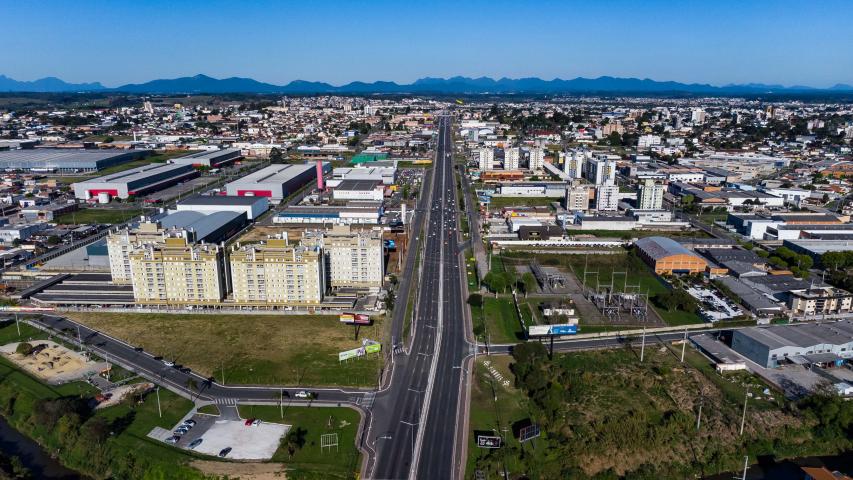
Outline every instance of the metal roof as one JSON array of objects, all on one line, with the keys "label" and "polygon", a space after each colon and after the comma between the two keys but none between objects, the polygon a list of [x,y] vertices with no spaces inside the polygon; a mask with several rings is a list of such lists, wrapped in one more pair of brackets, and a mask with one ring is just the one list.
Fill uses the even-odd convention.
[{"label": "metal roof", "polygon": [[127,155],[128,159],[144,155],[148,152],[136,150],[99,150],[56,148],[37,148],[20,150],[0,151],[0,168],[15,169],[46,168],[60,168],[71,169],[75,168],[86,169],[98,169],[100,163],[110,160],[116,160]]},{"label": "metal roof", "polygon": [[334,189],[337,190],[364,191],[371,191],[375,189],[379,185],[379,181],[373,180],[353,180],[344,180]]},{"label": "metal roof", "polygon": [[266,197],[237,196],[213,195],[195,195],[178,202],[182,206],[203,205],[226,206],[237,205],[244,206],[248,206],[267,201]]},{"label": "metal roof", "polygon": [[171,164],[151,164],[99,177],[79,182],[83,184],[88,183],[100,183],[115,182],[130,183],[137,180],[143,180],[155,175],[166,172],[170,172],[179,173],[179,171],[187,171],[193,168],[187,165]]},{"label": "metal roof", "polygon": [[674,255],[690,255],[702,259],[700,257],[671,238],[665,237],[654,236],[640,239],[635,242],[635,245],[655,260],[659,260],[666,257]]},{"label": "metal roof", "polygon": [[767,327],[752,327],[738,330],[738,332],[756,342],[766,346],[771,350],[788,347],[807,348],[822,344],[839,345],[853,342],[853,320],[842,320],[837,322],[818,324],[811,324],[783,325]]},{"label": "metal roof", "polygon": [[[316,168],[316,164],[312,162],[303,164],[277,164],[268,166],[228,184],[241,184],[239,185],[269,183],[281,185],[286,183],[305,172],[310,171]],[[328,166],[330,162],[324,162],[324,169]]]}]

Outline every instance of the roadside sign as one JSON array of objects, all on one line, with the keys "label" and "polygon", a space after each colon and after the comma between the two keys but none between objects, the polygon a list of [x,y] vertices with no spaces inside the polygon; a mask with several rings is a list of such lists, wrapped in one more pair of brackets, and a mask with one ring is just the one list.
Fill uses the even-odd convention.
[{"label": "roadside sign", "polygon": [[381,344],[377,343],[376,344],[372,344],[364,346],[365,352],[366,353],[379,353],[381,350]]},{"label": "roadside sign", "polygon": [[496,449],[501,447],[502,441],[501,437],[495,436],[478,435],[477,440],[477,446],[480,448]]},{"label": "roadside sign", "polygon": [[532,325],[528,327],[528,335],[534,336],[549,335],[550,333],[550,325]]},{"label": "roadside sign", "polygon": [[521,428],[519,436],[519,441],[522,443],[533,439],[540,436],[540,427],[536,424],[531,424],[531,425]]},{"label": "roadside sign", "polygon": [[339,321],[346,324],[365,325],[370,325],[371,321],[369,316],[364,314],[350,313],[343,313],[339,315]]},{"label": "roadside sign", "polygon": [[354,349],[346,351],[340,352],[339,353],[339,361],[342,361],[346,360],[360,356],[358,352],[363,351],[363,348],[357,348],[359,349]]},{"label": "roadside sign", "polygon": [[551,335],[560,335],[577,334],[577,325],[563,324],[556,325],[550,325]]}]

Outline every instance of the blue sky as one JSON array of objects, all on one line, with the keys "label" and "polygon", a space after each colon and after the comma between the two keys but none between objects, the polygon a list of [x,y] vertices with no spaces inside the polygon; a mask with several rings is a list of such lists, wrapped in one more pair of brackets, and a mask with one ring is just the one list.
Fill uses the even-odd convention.
[{"label": "blue sky", "polygon": [[280,84],[299,78],[340,84],[356,80],[409,82],[423,76],[564,77],[612,75],[717,84],[756,82],[819,86],[853,82],[853,1],[823,0],[812,2],[746,0],[738,1],[533,1],[430,1],[426,0],[370,1],[123,1],[62,1],[0,0],[0,44],[3,52],[0,73],[23,81],[53,75],[73,82],[100,81],[108,86],[202,73],[217,77],[240,76]]}]

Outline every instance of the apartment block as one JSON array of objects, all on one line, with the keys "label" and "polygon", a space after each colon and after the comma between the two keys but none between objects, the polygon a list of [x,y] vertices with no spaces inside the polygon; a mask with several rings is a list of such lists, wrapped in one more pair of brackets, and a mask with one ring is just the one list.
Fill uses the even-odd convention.
[{"label": "apartment block", "polygon": [[138,228],[132,230],[127,229],[111,234],[107,237],[107,245],[110,268],[113,283],[120,284],[130,284],[133,278],[130,257],[131,252],[143,245],[163,242],[166,237],[165,231],[156,223],[145,222],[140,224]]},{"label": "apartment block", "polygon": [[512,148],[508,148],[504,150],[504,170],[517,170],[520,168],[520,164],[521,150],[517,146]]},{"label": "apartment block", "polygon": [[225,296],[226,290],[222,251],[218,246],[209,244],[189,244],[185,238],[165,238],[162,243],[143,245],[133,250],[129,255],[132,273],[132,282],[134,298],[137,303],[162,304],[209,304],[221,302]]},{"label": "apartment block", "polygon": [[480,148],[478,151],[478,164],[479,170],[484,171],[492,170],[494,165],[494,148]]},{"label": "apartment block", "polygon": [[302,239],[302,244],[306,246],[320,248],[326,257],[327,276],[329,286],[333,289],[348,288],[365,289],[373,291],[377,291],[382,287],[385,273],[384,268],[384,251],[381,231],[375,230],[364,230],[356,231],[347,226],[336,226],[330,230],[305,232]]},{"label": "apartment block", "polygon": [[234,300],[238,303],[255,304],[316,305],[322,302],[326,290],[324,257],[319,248],[300,246],[290,246],[286,239],[269,239],[265,244],[245,245],[230,253],[230,270]]},{"label": "apartment block", "polygon": [[638,209],[643,210],[661,210],[663,203],[663,199],[666,188],[663,184],[658,184],[652,179],[646,179],[639,189],[638,204]]},{"label": "apartment block", "polygon": [[544,164],[545,150],[540,147],[534,147],[529,150],[529,169],[536,171],[544,169]]}]

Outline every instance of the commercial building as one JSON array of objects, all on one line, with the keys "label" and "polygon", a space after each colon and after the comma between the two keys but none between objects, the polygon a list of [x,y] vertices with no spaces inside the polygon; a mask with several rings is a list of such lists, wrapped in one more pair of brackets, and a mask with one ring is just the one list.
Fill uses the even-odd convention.
[{"label": "commercial building", "polygon": [[266,243],[243,246],[230,253],[230,269],[234,302],[243,304],[302,305],[316,305],[321,302],[325,293],[324,257],[320,249],[301,246],[289,246],[286,239],[268,239]]},{"label": "commercial building", "polygon": [[654,236],[640,239],[635,242],[638,255],[658,274],[689,273],[703,273],[708,265],[707,261],[671,238]]},{"label": "commercial building", "polygon": [[663,198],[666,188],[664,185],[658,183],[651,179],[646,179],[639,189],[638,204],[638,209],[643,210],[658,210],[662,209],[663,202]]},{"label": "commercial building", "polygon": [[373,180],[344,180],[337,185],[333,190],[332,195],[334,200],[339,201],[346,201],[350,200],[359,201],[374,201],[381,202],[384,197],[384,187],[380,182]]},{"label": "commercial building", "polygon": [[561,182],[515,182],[511,183],[500,184],[497,189],[496,196],[538,197],[562,198],[566,192],[566,184]]},{"label": "commercial building", "polygon": [[225,276],[223,270],[222,251],[217,245],[205,244],[189,244],[185,238],[167,238],[161,243],[146,245],[131,252],[129,256],[131,267],[134,299],[137,303],[148,304],[184,305],[213,304],[221,302],[226,294]]},{"label": "commercial building", "polygon": [[252,221],[269,209],[269,201],[267,197],[249,197],[214,195],[195,195],[180,201],[176,207],[176,211],[191,211],[205,213],[209,213],[223,211],[231,211],[245,214],[247,219]]},{"label": "commercial building", "polygon": [[382,234],[380,230],[364,230],[354,231],[348,226],[335,226],[331,230],[319,231],[305,231],[302,240],[302,244],[309,247],[316,247],[321,249],[326,258],[328,284],[332,289],[349,288],[364,289],[372,291],[377,291],[382,288],[385,274],[384,267],[384,252]]},{"label": "commercial building", "polygon": [[242,158],[241,150],[236,148],[227,148],[227,149],[198,152],[183,156],[174,158],[169,161],[175,164],[189,165],[195,167],[200,167],[217,168],[224,165]]},{"label": "commercial building", "polygon": [[33,223],[31,224],[24,224],[6,225],[0,226],[0,242],[5,243],[11,243],[15,241],[25,241],[35,234],[46,229],[49,226],[45,223]]},{"label": "commercial building", "polygon": [[782,245],[800,254],[805,254],[810,256],[817,262],[819,262],[823,254],[829,252],[844,252],[853,251],[853,240],[828,240],[806,239],[799,239],[795,240],[785,240]]},{"label": "commercial building", "polygon": [[343,207],[326,205],[314,206],[289,206],[274,216],[273,222],[277,224],[308,224],[331,225],[379,224],[382,213],[382,204],[378,202],[361,202],[357,204],[349,204]]},{"label": "commercial building", "polygon": [[732,340],[732,349],[763,367],[774,368],[784,363],[809,364],[830,364],[839,365],[853,356],[853,323],[849,319],[835,322],[815,324],[782,325],[767,327],[752,327],[734,330]]},{"label": "commercial building", "polygon": [[565,209],[570,212],[585,211],[589,209],[590,195],[590,189],[588,186],[576,184],[566,186],[565,199]]},{"label": "commercial building", "polygon": [[[225,188],[228,195],[239,196],[257,196],[268,197],[273,201],[279,201],[287,197],[308,183],[317,178],[316,167],[315,163],[310,162],[303,164],[274,164],[252,173],[235,181],[228,183]],[[331,163],[323,162],[323,171],[328,172],[331,168]]]},{"label": "commercial building", "polygon": [[76,199],[88,200],[105,196],[106,201],[114,197],[125,199],[132,195],[139,195],[163,189],[198,174],[191,165],[167,164],[152,164],[72,184]]},{"label": "commercial building", "polygon": [[55,148],[35,148],[18,150],[0,151],[0,170],[13,171],[64,173],[71,173],[94,172],[105,168],[141,158],[149,154],[148,150],[111,150]]},{"label": "commercial building", "polygon": [[20,213],[27,222],[53,222],[55,218],[61,215],[75,211],[79,208],[76,203],[52,203],[47,205],[37,205],[21,209]]},{"label": "commercial building", "polygon": [[850,313],[853,308],[853,294],[844,290],[828,286],[826,287],[818,287],[801,290],[794,290],[789,293],[787,305],[793,315],[810,317],[820,315],[834,315]]},{"label": "commercial building", "polygon": [[580,225],[581,230],[601,230],[624,231],[635,229],[639,226],[637,220],[632,217],[620,216],[579,215],[576,216],[575,224]]}]

